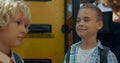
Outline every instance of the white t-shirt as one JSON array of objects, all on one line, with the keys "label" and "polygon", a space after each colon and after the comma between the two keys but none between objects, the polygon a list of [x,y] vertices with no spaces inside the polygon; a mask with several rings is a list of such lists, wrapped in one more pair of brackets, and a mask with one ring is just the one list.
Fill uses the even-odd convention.
[{"label": "white t-shirt", "polygon": [[88,50],[84,50],[80,48],[79,48],[76,60],[76,63],[89,63],[91,57],[94,50],[95,50],[95,46],[94,48]]}]

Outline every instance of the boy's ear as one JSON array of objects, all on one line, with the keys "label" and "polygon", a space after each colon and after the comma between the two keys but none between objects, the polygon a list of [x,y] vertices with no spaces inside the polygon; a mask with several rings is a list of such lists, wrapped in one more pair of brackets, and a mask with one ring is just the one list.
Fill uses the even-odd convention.
[{"label": "boy's ear", "polygon": [[98,30],[102,29],[103,25],[103,21],[99,21],[97,27]]}]

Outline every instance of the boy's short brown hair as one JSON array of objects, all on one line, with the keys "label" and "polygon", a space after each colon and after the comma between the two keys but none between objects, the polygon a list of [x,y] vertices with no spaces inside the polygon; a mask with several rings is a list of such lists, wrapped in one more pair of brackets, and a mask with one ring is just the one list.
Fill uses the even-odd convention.
[{"label": "boy's short brown hair", "polygon": [[102,12],[99,8],[94,5],[90,3],[84,3],[80,8],[80,9],[89,8],[95,10],[99,20],[103,21],[103,16]]}]

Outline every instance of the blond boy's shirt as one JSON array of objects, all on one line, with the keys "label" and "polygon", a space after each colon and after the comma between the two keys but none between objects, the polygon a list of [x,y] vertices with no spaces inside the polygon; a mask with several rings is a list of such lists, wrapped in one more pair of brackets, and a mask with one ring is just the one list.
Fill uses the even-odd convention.
[{"label": "blond boy's shirt", "polygon": [[0,51],[0,63],[16,63],[14,57],[13,52],[11,56],[12,57],[9,57]]}]

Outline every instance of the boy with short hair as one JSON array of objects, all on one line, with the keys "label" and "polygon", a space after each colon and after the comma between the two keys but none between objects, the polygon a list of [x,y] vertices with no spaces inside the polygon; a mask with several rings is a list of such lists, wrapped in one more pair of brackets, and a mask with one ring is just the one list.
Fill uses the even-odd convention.
[{"label": "boy with short hair", "polygon": [[[65,58],[64,63],[103,63],[101,60],[104,60],[100,58],[101,56],[100,51],[108,50],[108,53],[106,54],[107,58],[106,62],[103,62],[106,63],[118,63],[115,55],[113,55],[115,54],[111,52],[111,50],[106,49],[106,47],[102,45],[100,41],[97,38],[97,34],[99,30],[103,27],[103,23],[102,20],[103,22],[102,11],[101,13],[100,9],[93,5],[89,3],[85,4],[83,4],[83,6],[79,9],[77,18],[76,27],[76,31],[79,37],[81,37],[81,41],[78,42],[72,45],[70,49],[69,53],[66,54]],[[68,59],[69,57],[69,61]]]}]

